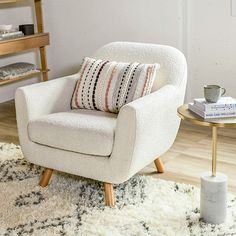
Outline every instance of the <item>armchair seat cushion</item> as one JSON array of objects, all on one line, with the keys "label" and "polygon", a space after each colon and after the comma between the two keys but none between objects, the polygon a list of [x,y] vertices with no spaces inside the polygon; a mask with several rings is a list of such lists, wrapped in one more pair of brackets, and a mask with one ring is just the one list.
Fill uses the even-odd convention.
[{"label": "armchair seat cushion", "polygon": [[29,122],[28,127],[28,131],[31,141],[40,144],[60,149],[86,154],[102,156],[108,156],[111,154],[113,147],[115,132],[117,116],[116,114],[109,113],[91,110],[78,109],[76,110],[45,115]]}]

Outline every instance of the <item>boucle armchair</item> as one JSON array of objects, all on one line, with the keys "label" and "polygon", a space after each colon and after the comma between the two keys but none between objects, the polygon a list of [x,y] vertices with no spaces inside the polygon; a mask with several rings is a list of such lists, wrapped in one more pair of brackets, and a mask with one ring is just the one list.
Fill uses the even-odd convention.
[{"label": "boucle armchair", "polygon": [[75,84],[80,75],[80,73],[46,82],[18,88],[16,94],[16,102],[17,120],[21,147],[25,157],[29,162],[46,167],[40,181],[40,186],[46,187],[54,169],[64,172],[104,182],[105,196],[106,205],[113,206],[115,202],[113,191],[113,184],[118,184],[127,180],[147,165],[154,161],[159,172],[163,172],[163,165],[159,157],[166,152],[174,142],[179,126],[180,120],[176,114],[177,107],[182,104],[185,95],[187,68],[185,57],[180,51],[172,47],[160,45],[122,42],[116,42],[105,45],[94,54],[93,58],[125,62],[160,63],[160,68],[151,94],[136,100],[123,106],[118,115],[94,110],[71,110],[70,102]]}]

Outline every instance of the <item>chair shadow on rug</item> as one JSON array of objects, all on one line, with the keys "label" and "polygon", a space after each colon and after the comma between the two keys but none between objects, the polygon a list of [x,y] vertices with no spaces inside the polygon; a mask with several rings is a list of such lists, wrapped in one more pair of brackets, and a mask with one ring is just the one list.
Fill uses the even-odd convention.
[{"label": "chair shadow on rug", "polygon": [[116,42],[105,45],[92,56],[95,59],[123,62],[156,63],[160,64],[160,68],[157,73],[151,93],[124,105],[117,115],[112,113],[83,109],[71,110],[71,99],[75,85],[80,77],[80,73],[49,81],[18,88],[16,92],[16,107],[17,121],[21,148],[26,159],[33,164],[46,167],[40,181],[40,186],[46,187],[54,170],[76,175],[103,182],[105,193],[105,204],[109,206],[115,206],[115,197],[113,191],[113,184],[119,184],[126,181],[142,169],[154,161],[158,172],[162,173],[164,168],[160,158],[172,145],[178,132],[180,121],[176,112],[178,107],[183,104],[185,93],[187,77],[187,65],[184,55],[178,50],[171,46],[124,42]]}]

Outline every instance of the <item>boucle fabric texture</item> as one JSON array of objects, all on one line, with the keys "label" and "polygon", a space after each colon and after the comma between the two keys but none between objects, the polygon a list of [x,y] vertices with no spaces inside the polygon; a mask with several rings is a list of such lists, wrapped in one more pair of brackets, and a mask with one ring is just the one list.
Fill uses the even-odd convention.
[{"label": "boucle fabric texture", "polygon": [[116,198],[116,208],[104,207],[104,191],[102,182],[93,181],[75,176],[63,174],[59,172],[54,172],[52,178],[48,187],[43,188],[38,185],[39,179],[42,169],[36,165],[32,165],[24,159],[19,146],[0,143],[0,200],[1,204],[0,213],[0,235],[9,236],[17,235],[26,236],[82,236],[197,236],[236,235],[236,197],[230,194],[228,196],[228,201],[227,218],[224,224],[216,225],[204,223],[200,218],[199,205],[199,189],[193,186],[154,178],[158,174],[153,174],[153,177],[147,176],[137,175],[124,183],[114,186]]},{"label": "boucle fabric texture", "polygon": [[[111,154],[114,142],[116,122],[117,120],[117,114],[93,110],[79,109],[67,111],[69,112],[60,112],[43,116],[29,122],[28,129],[29,136],[32,141],[47,146],[80,153],[102,156],[108,156]],[[62,137],[64,138],[57,138]]]},{"label": "boucle fabric texture", "polygon": [[[176,110],[183,102],[187,78],[187,67],[184,55],[178,50],[172,47],[160,45],[156,45],[122,42],[116,42],[106,45],[100,49],[91,57],[104,60],[128,62],[137,61],[141,63],[160,63],[160,68],[157,73],[159,83],[156,90],[150,94],[127,104],[122,107],[117,117],[114,141],[112,152],[109,157],[104,157],[73,152],[38,144],[30,140],[28,128],[30,122],[43,116],[60,112],[67,112],[71,109],[70,104],[73,91],[80,74],[76,74],[57,79],[18,88],[15,97],[18,128],[20,141],[25,158],[29,161],[38,165],[85,177],[105,182],[118,184],[127,180],[140,170],[155,160],[155,158],[163,155],[172,145],[176,136],[180,120],[176,115]],[[64,135],[59,137],[63,141]],[[50,131],[46,135],[51,136]],[[97,141],[97,145],[101,144]]]},{"label": "boucle fabric texture", "polygon": [[129,63],[101,60],[97,60],[92,58],[86,57],[82,65],[80,72],[80,77],[75,87],[72,100],[71,107],[74,109],[78,108],[87,109],[93,109],[108,112],[118,113],[121,107],[126,104],[150,93],[153,85],[157,70],[160,67],[159,64],[144,64],[136,62]]}]

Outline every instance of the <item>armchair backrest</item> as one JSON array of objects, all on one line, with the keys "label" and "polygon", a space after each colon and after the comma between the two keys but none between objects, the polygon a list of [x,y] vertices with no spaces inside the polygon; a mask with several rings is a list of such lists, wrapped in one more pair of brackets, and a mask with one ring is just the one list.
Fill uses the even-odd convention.
[{"label": "armchair backrest", "polygon": [[107,44],[97,50],[93,56],[93,58],[98,59],[102,59],[114,61],[130,62],[151,63],[159,63],[161,67],[158,71],[156,79],[152,90],[155,91],[161,87],[167,84],[173,84],[179,86],[183,83],[186,78],[187,68],[186,61],[184,55],[180,51],[175,48],[169,46],[163,45],[150,44],[127,42],[113,42],[108,44]]}]

